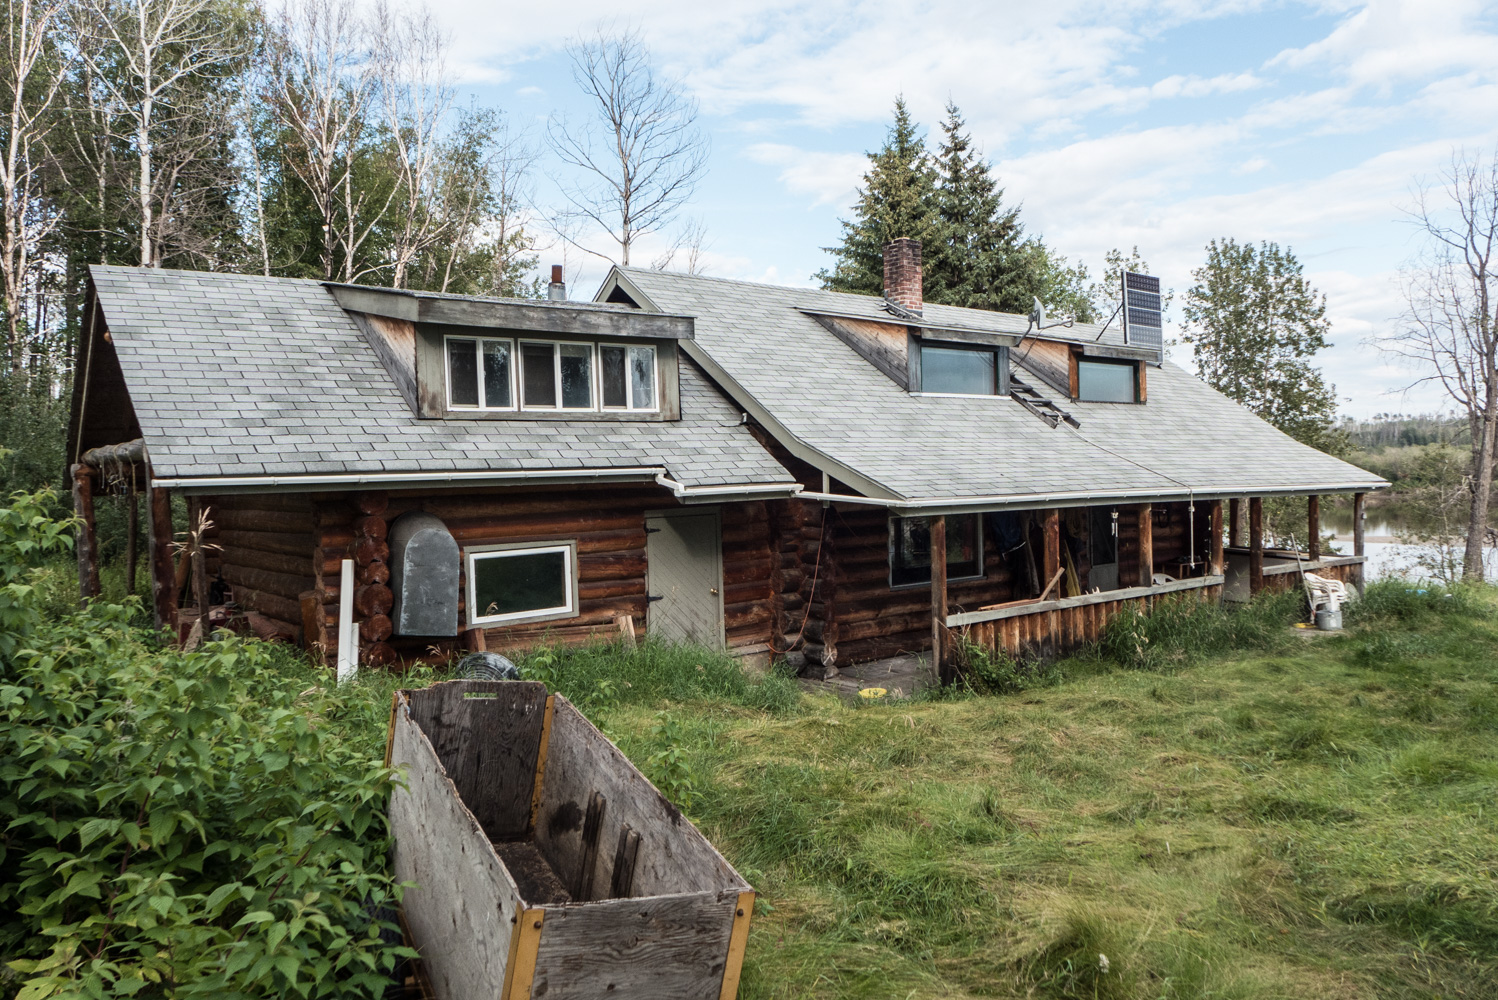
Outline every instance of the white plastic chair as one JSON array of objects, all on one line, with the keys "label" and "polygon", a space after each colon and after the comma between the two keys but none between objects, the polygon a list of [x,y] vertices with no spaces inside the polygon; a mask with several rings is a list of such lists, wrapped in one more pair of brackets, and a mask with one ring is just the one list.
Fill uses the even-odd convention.
[{"label": "white plastic chair", "polygon": [[1324,608],[1333,612],[1338,611],[1349,599],[1349,592],[1344,583],[1338,580],[1319,576],[1311,573],[1304,573],[1304,579],[1313,617],[1317,610]]}]

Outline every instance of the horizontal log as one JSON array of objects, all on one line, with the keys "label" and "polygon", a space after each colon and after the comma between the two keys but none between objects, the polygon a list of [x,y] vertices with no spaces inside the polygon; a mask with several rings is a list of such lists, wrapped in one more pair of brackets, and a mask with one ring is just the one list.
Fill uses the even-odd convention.
[{"label": "horizontal log", "polygon": [[352,526],[356,537],[363,536],[383,541],[387,538],[388,526],[384,518],[377,515],[366,515],[355,520]]},{"label": "horizontal log", "polygon": [[307,533],[229,529],[225,528],[218,533],[217,542],[227,551],[243,548],[248,548],[311,557],[316,545],[314,537]]},{"label": "horizontal log", "polygon": [[247,546],[226,547],[224,552],[218,554],[220,563],[237,565],[306,577],[310,580],[314,570],[313,549],[305,545],[302,552],[296,555],[275,551],[267,551]]},{"label": "horizontal log", "polygon": [[385,511],[389,505],[389,496],[388,492],[381,490],[355,492],[350,498],[350,502],[354,510],[362,514],[368,515],[379,514]]},{"label": "horizontal log", "polygon": [[384,615],[388,615],[393,606],[393,593],[389,587],[382,584],[372,584],[356,588],[354,595],[354,609],[357,614],[365,618]]},{"label": "horizontal log", "polygon": [[356,565],[365,566],[377,560],[382,561],[388,561],[389,555],[389,547],[386,542],[367,537],[362,537],[355,540],[352,553]]},{"label": "horizontal log", "polygon": [[[356,579],[362,585],[388,584],[390,579],[390,568],[388,563],[380,561],[357,568]],[[324,575],[330,575],[341,572],[341,560],[331,560],[324,564]]]},{"label": "horizontal log", "polygon": [[359,658],[362,665],[371,669],[389,668],[399,662],[399,657],[392,646],[386,642],[381,641],[371,643],[362,647],[359,653]]},{"label": "horizontal log", "polygon": [[501,499],[489,494],[397,501],[388,514],[391,518],[410,509],[420,509],[439,517],[445,522],[478,518],[511,519],[545,516],[573,519],[605,513],[612,515],[631,515],[643,519],[645,510],[662,506],[660,494],[601,498],[596,495],[578,495],[570,487],[566,494],[520,499]]},{"label": "horizontal log", "polygon": [[618,552],[579,555],[578,562],[579,579],[583,581],[636,578],[644,579],[647,569],[647,563],[643,555],[632,552]]},{"label": "horizontal log", "polygon": [[216,510],[264,510],[311,513],[313,506],[308,494],[294,493],[267,493],[265,494],[241,495],[228,494],[212,496],[203,498],[204,503]]},{"label": "horizontal log", "polygon": [[393,628],[390,618],[384,614],[378,614],[361,621],[358,626],[361,643],[367,643],[382,642],[391,636]]},{"label": "horizontal log", "polygon": [[255,509],[214,510],[209,516],[220,528],[239,530],[272,531],[310,534],[314,526],[311,511],[297,512]]},{"label": "horizontal log", "polygon": [[[238,565],[226,561],[222,568],[223,578],[237,590],[240,586],[294,600],[298,598],[301,592],[310,588],[313,582],[313,576],[310,572],[303,575],[282,573]],[[290,620],[281,615],[275,615],[283,620]]]},{"label": "horizontal log", "polygon": [[643,596],[645,592],[645,581],[642,577],[628,579],[579,582],[579,596],[581,600],[592,600],[637,595]]},{"label": "horizontal log", "polygon": [[299,620],[301,608],[299,600],[256,590],[246,585],[233,587],[233,596],[236,604],[245,609],[257,611],[267,616],[286,622],[293,622]]}]

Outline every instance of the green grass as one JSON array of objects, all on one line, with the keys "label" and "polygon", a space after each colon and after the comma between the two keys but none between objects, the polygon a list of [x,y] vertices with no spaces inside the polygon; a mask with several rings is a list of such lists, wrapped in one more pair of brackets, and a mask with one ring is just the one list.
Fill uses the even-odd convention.
[{"label": "green grass", "polygon": [[761,893],[742,997],[1498,997],[1498,686],[1498,623],[1489,593],[1417,594],[1389,585],[1373,588],[1345,636],[1304,638],[1289,632],[1274,601],[1235,617],[1212,607],[1146,623],[1152,662],[1125,671],[1099,653],[1060,664],[1061,680],[1012,695],[886,705],[853,705],[818,695],[768,713],[747,700],[667,694],[612,706],[606,724],[628,754],[645,762],[664,750],[659,713],[666,710],[698,795],[693,817]]}]

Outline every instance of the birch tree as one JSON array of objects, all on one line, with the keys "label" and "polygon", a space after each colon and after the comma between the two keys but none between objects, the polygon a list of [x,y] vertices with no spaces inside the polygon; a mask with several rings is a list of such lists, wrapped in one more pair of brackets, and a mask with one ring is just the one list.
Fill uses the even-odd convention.
[{"label": "birch tree", "polygon": [[354,174],[359,151],[369,130],[376,79],[371,67],[368,29],[356,12],[353,0],[294,0],[283,7],[267,45],[267,101],[285,132],[286,164],[304,186],[322,220],[319,259],[325,279],[355,280],[360,275],[357,256],[388,203],[388,196],[374,209],[363,186],[356,184]]},{"label": "birch tree", "polygon": [[1470,467],[1467,480],[1468,514],[1462,573],[1465,580],[1480,581],[1484,578],[1483,546],[1490,534],[1488,518],[1498,439],[1498,264],[1498,152],[1487,156],[1456,153],[1434,189],[1420,190],[1411,216],[1425,239],[1425,248],[1417,263],[1406,270],[1403,283],[1407,307],[1403,328],[1388,349],[1418,365],[1425,373],[1414,384],[1436,383],[1464,411],[1470,430]]},{"label": "birch tree", "polygon": [[3,201],[3,231],[0,235],[0,305],[5,312],[7,353],[12,373],[19,372],[24,365],[23,320],[25,290],[36,263],[39,246],[57,224],[58,216],[45,197],[45,141],[52,126],[53,107],[65,78],[65,66],[51,42],[52,33],[64,9],[61,0],[6,0],[7,20],[0,92],[4,101],[6,140],[0,167],[0,197]]},{"label": "birch tree", "polygon": [[707,164],[708,141],[696,124],[698,108],[679,83],[656,75],[648,51],[636,30],[613,35],[601,30],[595,35],[568,45],[575,80],[589,102],[594,116],[580,124],[557,116],[548,121],[548,139],[559,158],[582,173],[581,181],[561,185],[561,192],[578,218],[604,231],[618,245],[622,264],[629,265],[633,245],[642,237],[669,224],[693,192]]},{"label": "birch tree", "polygon": [[181,147],[183,156],[163,169],[156,157],[165,132],[192,135],[194,125],[223,126],[222,109],[208,108],[188,94],[192,84],[221,73],[248,54],[251,45],[238,11],[221,0],[80,0],[88,14],[77,55],[93,69],[93,79],[106,89],[128,129],[135,158],[134,180],[140,265],[160,266],[163,247],[159,235],[173,208],[171,204],[190,163],[202,153],[193,139]]}]

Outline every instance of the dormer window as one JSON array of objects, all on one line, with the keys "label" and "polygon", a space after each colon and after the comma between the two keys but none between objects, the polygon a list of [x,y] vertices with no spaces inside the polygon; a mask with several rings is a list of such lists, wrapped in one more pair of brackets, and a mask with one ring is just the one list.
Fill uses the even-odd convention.
[{"label": "dormer window", "polygon": [[490,411],[610,411],[655,412],[659,409],[656,347],[650,346],[582,343],[446,336],[448,409]]},{"label": "dormer window", "polygon": [[1079,358],[1076,362],[1077,396],[1078,401],[1135,403],[1139,401],[1139,363],[1131,361],[1117,361]]},{"label": "dormer window", "polygon": [[921,343],[919,347],[919,391],[928,394],[992,396],[1003,394],[1007,389],[1007,349],[991,347],[973,347],[962,345]]}]

